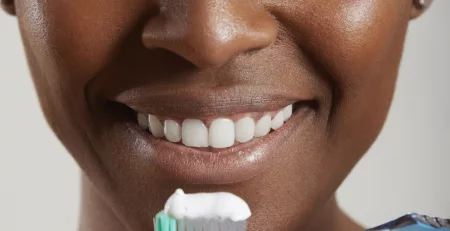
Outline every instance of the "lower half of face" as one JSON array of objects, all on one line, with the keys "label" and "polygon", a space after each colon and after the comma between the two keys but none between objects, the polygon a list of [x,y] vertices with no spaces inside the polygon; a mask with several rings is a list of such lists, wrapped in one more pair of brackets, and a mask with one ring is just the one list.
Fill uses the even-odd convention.
[{"label": "lower half of face", "polygon": [[410,10],[410,1],[345,1],[339,0],[293,1],[179,1],[115,0],[41,1],[31,0],[16,3],[23,38],[40,101],[50,125],[105,200],[129,226],[136,230],[150,230],[152,218],[163,206],[167,198],[178,187],[188,192],[209,191],[228,191],[238,195],[248,202],[253,214],[250,220],[250,230],[287,230],[305,227],[312,216],[328,201],[347,174],[373,142],[382,126],[391,101]]}]

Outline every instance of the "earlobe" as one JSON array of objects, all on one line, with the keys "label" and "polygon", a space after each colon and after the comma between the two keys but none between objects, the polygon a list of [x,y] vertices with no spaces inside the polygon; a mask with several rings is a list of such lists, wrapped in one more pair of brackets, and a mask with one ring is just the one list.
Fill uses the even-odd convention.
[{"label": "earlobe", "polygon": [[3,9],[8,13],[12,15],[15,15],[15,7],[14,0],[0,0],[0,4]]},{"label": "earlobe", "polygon": [[412,0],[411,13],[410,19],[414,19],[420,16],[428,8],[429,8],[433,0]]}]

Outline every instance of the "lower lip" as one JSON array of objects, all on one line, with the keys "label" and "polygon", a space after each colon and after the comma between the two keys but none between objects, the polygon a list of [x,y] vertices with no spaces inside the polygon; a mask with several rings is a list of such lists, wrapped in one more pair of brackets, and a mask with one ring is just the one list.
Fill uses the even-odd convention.
[{"label": "lower lip", "polygon": [[235,183],[249,180],[262,172],[277,164],[277,159],[279,159],[279,147],[285,144],[286,138],[297,133],[311,115],[312,110],[307,108],[299,108],[293,115],[279,130],[273,131],[264,137],[255,139],[249,142],[225,149],[214,151],[207,151],[199,150],[152,137],[147,132],[141,132],[142,138],[146,140],[152,153],[152,159],[157,166],[167,175],[164,178],[195,184],[224,184]]}]

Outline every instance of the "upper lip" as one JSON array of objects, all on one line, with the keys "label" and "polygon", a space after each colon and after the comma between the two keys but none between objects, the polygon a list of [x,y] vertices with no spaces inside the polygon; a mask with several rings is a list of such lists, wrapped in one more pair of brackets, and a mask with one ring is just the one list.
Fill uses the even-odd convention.
[{"label": "upper lip", "polygon": [[113,100],[126,105],[135,111],[146,114],[153,114],[163,116],[193,117],[198,118],[216,115],[230,115],[243,112],[252,112],[273,111],[281,109],[290,104],[300,101],[312,100],[313,97],[308,95],[297,92],[290,93],[272,88],[253,86],[235,86],[231,87],[212,88],[208,89],[195,87],[186,88],[148,87],[135,88],[123,91],[115,96]]}]

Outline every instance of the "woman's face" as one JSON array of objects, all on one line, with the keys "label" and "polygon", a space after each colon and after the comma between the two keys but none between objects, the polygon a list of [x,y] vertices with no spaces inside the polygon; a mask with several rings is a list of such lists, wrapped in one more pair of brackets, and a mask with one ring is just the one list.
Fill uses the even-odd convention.
[{"label": "woman's face", "polygon": [[[209,191],[230,191],[240,196],[248,202],[253,213],[250,222],[250,230],[285,230],[302,228],[330,199],[339,185],[376,138],[382,126],[392,98],[405,35],[413,6],[411,0],[386,1],[372,0],[326,0],[304,1],[278,0],[87,0],[67,1],[16,0],[16,10],[30,67],[41,104],[48,122],[105,201],[132,230],[151,230],[153,216],[162,208],[166,199],[177,188],[183,188],[186,192]],[[227,144],[234,128],[232,124],[247,116],[256,121],[265,115],[273,116],[289,104],[294,104],[294,114],[281,128],[245,143]],[[182,126],[183,142],[170,142],[139,128],[135,113],[156,115],[159,120],[175,120]],[[209,145],[213,143],[232,147],[224,148],[191,147]],[[228,118],[218,122],[213,132],[212,123],[218,118]],[[210,131],[201,126],[202,121]]]}]

